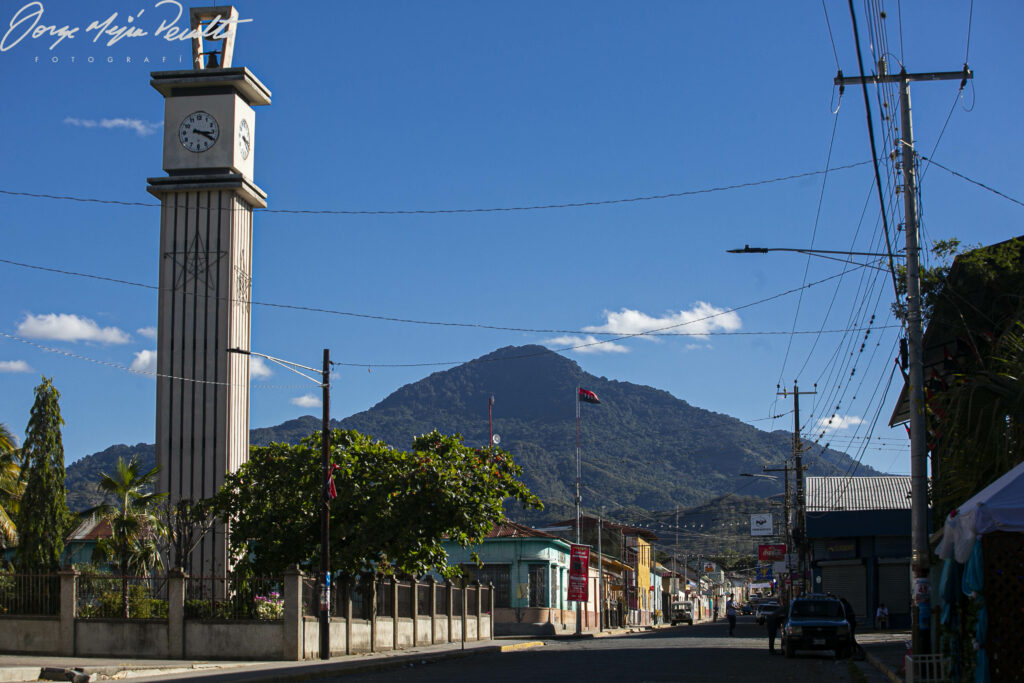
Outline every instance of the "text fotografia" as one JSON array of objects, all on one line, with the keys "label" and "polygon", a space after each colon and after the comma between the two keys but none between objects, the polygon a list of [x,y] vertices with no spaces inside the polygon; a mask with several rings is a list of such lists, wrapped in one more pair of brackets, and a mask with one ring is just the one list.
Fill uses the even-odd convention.
[{"label": "text fotografia", "polygon": [[160,0],[153,5],[152,12],[147,16],[145,8],[120,20],[118,11],[106,17],[95,19],[84,27],[44,21],[45,9],[41,1],[28,2],[12,16],[7,29],[0,41],[0,52],[7,52],[24,41],[40,40],[49,42],[48,49],[52,51],[63,41],[84,37],[94,43],[112,46],[124,39],[135,39],[150,36],[170,42],[190,41],[194,39],[223,40],[237,23],[247,23],[254,20],[216,17],[208,25],[192,30],[186,21],[184,28],[179,25],[184,14],[184,8],[178,0]]},{"label": "text fotografia", "polygon": [[74,56],[61,56],[53,55],[51,56],[34,56],[34,63],[41,64],[78,64],[82,63],[91,64],[105,63],[110,64],[176,64],[184,65],[192,62],[191,58],[180,55],[174,56],[148,57],[150,56],[134,57],[130,55],[122,56]]}]

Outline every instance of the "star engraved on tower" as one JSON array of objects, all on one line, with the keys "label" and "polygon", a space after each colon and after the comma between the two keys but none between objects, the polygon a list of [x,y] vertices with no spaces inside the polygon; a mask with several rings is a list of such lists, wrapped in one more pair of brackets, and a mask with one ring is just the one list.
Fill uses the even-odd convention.
[{"label": "star engraved on tower", "polygon": [[252,303],[250,299],[251,293],[252,278],[245,270],[238,266],[235,266],[235,303],[244,305],[248,312]]},{"label": "star engraved on tower", "polygon": [[214,268],[221,258],[226,255],[227,251],[209,251],[204,244],[201,235],[197,232],[187,250],[164,252],[164,258],[172,258],[178,270],[173,287],[175,289],[184,288],[190,280],[196,280],[198,290],[199,283],[205,284],[208,289],[213,289],[214,285],[209,276],[210,270]]}]

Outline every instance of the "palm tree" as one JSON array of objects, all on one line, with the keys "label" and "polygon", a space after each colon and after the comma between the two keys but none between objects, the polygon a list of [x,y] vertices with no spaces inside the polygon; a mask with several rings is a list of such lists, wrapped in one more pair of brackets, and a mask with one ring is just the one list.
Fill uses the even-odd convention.
[{"label": "palm tree", "polygon": [[17,542],[17,530],[14,520],[17,514],[18,506],[24,486],[24,482],[21,478],[21,464],[20,451],[16,446],[17,441],[6,425],[0,423],[0,552],[9,545]]},{"label": "palm tree", "polygon": [[152,489],[159,466],[143,473],[140,459],[136,454],[129,462],[119,457],[114,474],[102,473],[97,486],[99,490],[115,498],[117,504],[102,504],[82,514],[98,514],[108,521],[112,533],[110,537],[99,540],[93,555],[95,562],[110,562],[115,564],[122,579],[122,604],[124,617],[129,618],[129,593],[128,580],[131,575],[141,575],[153,568],[162,568],[162,562],[158,550],[157,539],[164,534],[164,528],[156,513],[156,505],[167,495],[154,493]]}]

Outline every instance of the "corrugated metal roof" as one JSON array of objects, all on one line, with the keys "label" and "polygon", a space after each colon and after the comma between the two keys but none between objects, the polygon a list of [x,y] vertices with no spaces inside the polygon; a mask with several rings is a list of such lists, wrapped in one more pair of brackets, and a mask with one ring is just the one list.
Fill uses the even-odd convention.
[{"label": "corrugated metal roof", "polygon": [[911,476],[890,475],[873,477],[828,477],[812,476],[806,478],[806,508],[808,512],[910,509]]},{"label": "corrugated metal roof", "polygon": [[487,538],[523,538],[528,537],[551,538],[559,538],[551,534],[516,523],[509,520],[506,520],[497,524],[487,536]]}]

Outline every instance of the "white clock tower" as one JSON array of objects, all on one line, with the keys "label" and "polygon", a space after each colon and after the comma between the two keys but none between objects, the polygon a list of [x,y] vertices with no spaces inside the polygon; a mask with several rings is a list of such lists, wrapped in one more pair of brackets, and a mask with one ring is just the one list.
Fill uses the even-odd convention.
[{"label": "white clock tower", "polygon": [[[238,14],[231,5],[190,10],[192,33],[206,37],[193,38],[193,70],[152,72],[151,85],[164,96],[163,177],[148,178],[148,191],[161,200],[156,428],[156,463],[161,467],[156,490],[167,493],[171,501],[208,498],[217,492],[227,475],[247,460],[249,419],[249,356],[227,352],[229,348],[249,350],[253,208],[266,208],[266,195],[253,181],[256,129],[253,107],[270,104],[270,92],[246,67],[231,67]],[[224,577],[230,566],[225,528],[219,522],[190,557],[190,574],[197,576]]]}]

